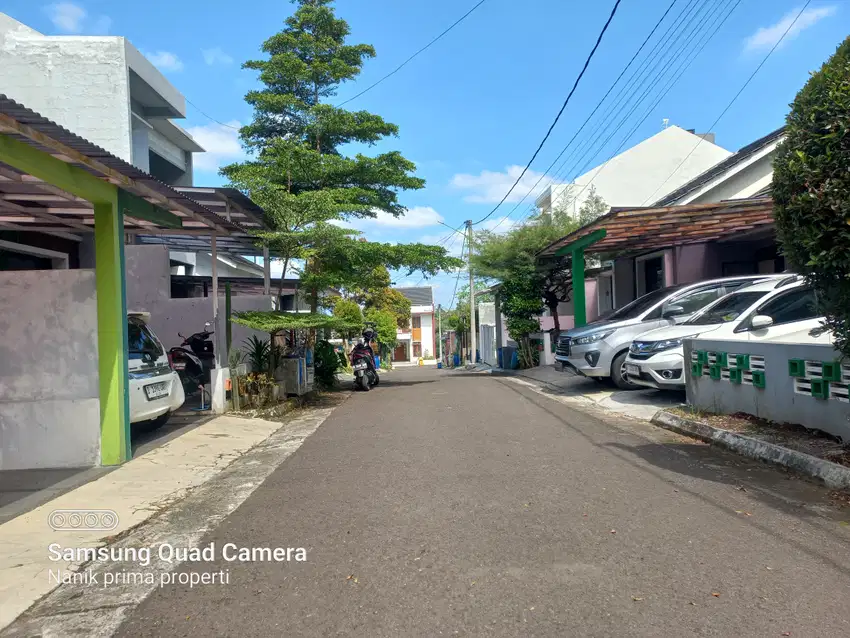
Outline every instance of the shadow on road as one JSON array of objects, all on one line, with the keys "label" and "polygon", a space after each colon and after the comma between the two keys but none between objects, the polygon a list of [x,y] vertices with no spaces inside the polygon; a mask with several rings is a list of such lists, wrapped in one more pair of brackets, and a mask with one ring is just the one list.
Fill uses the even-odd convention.
[{"label": "shadow on road", "polygon": [[[600,427],[611,429],[615,427],[589,414],[558,403],[552,403],[534,393],[508,383],[504,384],[555,418],[595,447],[615,456],[639,470],[650,474],[700,501],[720,514],[736,517],[764,533],[777,537],[795,548],[850,575],[850,567],[836,560],[835,556],[806,543],[799,530],[777,529],[736,510],[734,505],[708,496],[670,476],[670,472],[703,480],[727,484],[736,489],[741,489],[765,505],[788,514],[818,529],[835,534],[834,524],[827,520],[838,521],[842,518],[841,512],[827,506],[831,504],[826,490],[782,470],[750,460],[700,442],[686,443],[645,443],[632,445],[608,441],[606,434],[592,434],[592,430]],[[816,511],[808,506],[822,506]]]}]

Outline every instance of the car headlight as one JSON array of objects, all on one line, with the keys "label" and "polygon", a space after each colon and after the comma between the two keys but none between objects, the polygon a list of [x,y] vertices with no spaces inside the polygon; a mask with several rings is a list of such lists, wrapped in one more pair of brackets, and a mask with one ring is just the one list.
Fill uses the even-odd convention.
[{"label": "car headlight", "polygon": [[656,342],[652,348],[653,351],[662,351],[677,348],[683,345],[684,340],[698,337],[698,334],[694,334],[679,338],[660,341]]},{"label": "car headlight", "polygon": [[595,343],[606,338],[615,332],[615,330],[610,330],[608,331],[598,332],[585,336],[576,338],[571,341],[575,345],[583,345]]}]

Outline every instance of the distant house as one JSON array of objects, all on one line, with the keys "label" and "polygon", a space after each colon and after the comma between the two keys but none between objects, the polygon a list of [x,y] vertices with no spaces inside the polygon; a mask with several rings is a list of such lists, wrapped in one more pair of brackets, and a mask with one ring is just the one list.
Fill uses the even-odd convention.
[{"label": "distant house", "polygon": [[436,358],[434,328],[434,322],[435,310],[432,287],[426,287],[401,287],[396,289],[411,301],[411,320],[409,325],[397,331],[398,344],[394,352],[393,358],[394,362],[411,362],[421,358]]}]

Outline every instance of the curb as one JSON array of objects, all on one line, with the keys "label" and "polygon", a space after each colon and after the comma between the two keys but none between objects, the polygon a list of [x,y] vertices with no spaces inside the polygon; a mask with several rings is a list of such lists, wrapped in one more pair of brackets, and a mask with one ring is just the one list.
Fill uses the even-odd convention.
[{"label": "curb", "polygon": [[681,434],[699,439],[707,443],[719,445],[744,456],[775,465],[779,465],[822,481],[827,487],[839,489],[850,489],[850,468],[797,451],[718,428],[673,414],[661,409],[651,420],[652,424]]}]

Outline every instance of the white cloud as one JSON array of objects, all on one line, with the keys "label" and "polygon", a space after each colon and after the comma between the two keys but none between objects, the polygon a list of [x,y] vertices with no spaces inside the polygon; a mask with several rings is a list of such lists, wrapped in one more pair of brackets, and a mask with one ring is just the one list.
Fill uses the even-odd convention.
[{"label": "white cloud", "polygon": [[57,30],[67,34],[104,34],[108,32],[112,22],[111,18],[104,16],[100,16],[90,21],[87,11],[79,5],[69,2],[57,2],[44,7],[45,12]]},{"label": "white cloud", "polygon": [[432,207],[423,206],[409,208],[404,215],[397,217],[384,212],[378,212],[375,218],[364,219],[355,221],[355,225],[375,225],[399,228],[420,228],[433,226],[443,221],[443,217]]},{"label": "white cloud", "polygon": [[216,123],[188,128],[188,133],[207,151],[203,153],[197,153],[193,155],[194,169],[202,171],[217,172],[220,167],[243,158],[245,154],[239,140],[238,129],[241,125],[237,120],[224,123],[229,126],[225,126]]},{"label": "white cloud", "polygon": [[[800,15],[800,8],[795,9],[784,16],[775,24],[765,27],[761,27],[754,33],[745,39],[744,52],[752,52],[771,49],[783,36],[787,32],[783,44],[795,37],[804,30],[814,25],[823,19],[834,15],[839,8],[835,5],[829,5],[820,7],[806,9]],[[799,13],[800,16],[794,24],[794,19]]]},{"label": "white cloud", "polygon": [[169,71],[176,72],[182,71],[184,67],[182,60],[174,53],[166,51],[158,51],[153,53],[144,53],[145,57],[155,66],[161,71],[165,72]]},{"label": "white cloud", "polygon": [[210,66],[219,65],[226,66],[233,63],[233,58],[227,54],[219,47],[214,47],[209,49],[202,49],[202,54],[206,64]]},{"label": "white cloud", "polygon": [[[506,167],[505,172],[496,172],[484,170],[478,175],[459,173],[452,178],[451,185],[458,190],[471,191],[463,197],[465,201],[473,203],[498,203],[514,183],[522,172],[523,166],[513,165]],[[540,184],[535,187],[542,174],[529,169],[505,201],[511,203],[518,202],[531,190],[529,197],[533,200],[544,188],[546,182],[542,179]]]}]

